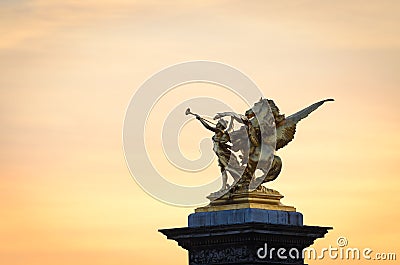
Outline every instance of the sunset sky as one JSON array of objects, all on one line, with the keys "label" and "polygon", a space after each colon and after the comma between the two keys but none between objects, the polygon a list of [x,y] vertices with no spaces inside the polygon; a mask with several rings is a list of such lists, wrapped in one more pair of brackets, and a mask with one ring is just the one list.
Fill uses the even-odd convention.
[{"label": "sunset sky", "polygon": [[[278,153],[283,161],[282,174],[270,186],[285,195],[283,202],[303,213],[305,224],[335,227],[325,238],[316,241],[316,249],[336,245],[337,236],[346,236],[350,247],[368,247],[377,252],[396,252],[400,257],[400,179],[400,107],[400,2],[396,1],[166,1],[92,0],[83,1],[35,0],[0,0],[0,264],[15,265],[91,264],[98,265],[150,264],[187,265],[187,253],[174,242],[166,239],[157,229],[187,226],[187,216],[194,211],[194,207],[184,208],[165,204],[150,196],[139,187],[130,174],[125,161],[122,143],[122,131],[125,112],[132,96],[141,84],[153,74],[170,65],[191,60],[210,60],[228,64],[244,72],[260,87],[266,97],[274,99],[283,113],[288,115],[321,99],[334,98],[335,102],[327,104],[299,124],[295,140]],[[161,154],[160,129],[166,113],[183,100],[185,95],[214,97],[244,109],[235,95],[206,84],[180,87],[182,93],[166,95],[149,118],[154,125],[148,150],[159,170],[173,181],[188,184],[183,179],[188,172],[177,172]],[[193,121],[182,132],[183,151],[191,158],[199,156],[197,141],[212,135]],[[324,259],[309,264],[396,264],[389,261],[344,261]],[[202,176],[192,178],[196,183],[207,182],[219,173],[215,162]]]}]

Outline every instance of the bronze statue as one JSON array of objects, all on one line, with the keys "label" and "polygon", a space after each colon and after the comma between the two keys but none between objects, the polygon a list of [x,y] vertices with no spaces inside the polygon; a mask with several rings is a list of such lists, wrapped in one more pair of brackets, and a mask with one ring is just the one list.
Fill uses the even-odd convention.
[{"label": "bronze statue", "polygon": [[[221,191],[230,188],[231,193],[238,191],[259,189],[263,189],[262,184],[276,179],[280,173],[282,166],[281,158],[274,153],[285,146],[294,139],[297,123],[319,107],[324,103],[334,99],[328,99],[317,102],[302,110],[285,118],[285,114],[280,114],[279,108],[276,105],[273,100],[261,99],[253,105],[253,107],[245,112],[245,115],[229,112],[218,113],[213,119],[218,119],[216,126],[212,127],[209,121],[187,110],[185,114],[193,114],[208,129],[215,133],[212,138],[214,143],[214,151],[218,157],[219,165],[221,169],[223,184]],[[231,188],[227,183],[227,177],[226,170],[230,173],[234,179],[234,183]],[[232,130],[234,121],[243,125],[237,130]],[[233,152],[240,152],[239,157],[241,161],[240,165]],[[227,128],[227,122],[222,118],[231,117],[229,128]],[[257,178],[255,173],[258,168],[263,173]]]}]

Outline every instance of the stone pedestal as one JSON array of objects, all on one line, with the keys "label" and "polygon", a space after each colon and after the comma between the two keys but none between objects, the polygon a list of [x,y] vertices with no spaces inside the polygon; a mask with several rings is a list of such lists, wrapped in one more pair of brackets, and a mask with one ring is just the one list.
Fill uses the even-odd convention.
[{"label": "stone pedestal", "polygon": [[318,238],[322,238],[332,227],[307,226],[303,224],[303,216],[292,207],[280,204],[281,195],[274,193],[265,196],[258,192],[245,195],[236,195],[236,198],[226,197],[210,203],[208,206],[199,208],[188,217],[188,227],[158,230],[169,238],[175,240],[178,244],[189,252],[189,265],[236,265],[265,264],[304,264],[302,253],[303,249],[309,247]]}]

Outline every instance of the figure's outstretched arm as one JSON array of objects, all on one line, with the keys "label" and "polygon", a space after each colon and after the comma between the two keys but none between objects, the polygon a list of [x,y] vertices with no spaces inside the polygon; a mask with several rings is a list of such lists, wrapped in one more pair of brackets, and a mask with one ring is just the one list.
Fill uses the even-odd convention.
[{"label": "figure's outstretched arm", "polygon": [[216,128],[211,126],[202,118],[198,115],[196,117],[197,121],[198,120],[202,123],[205,128],[213,132],[216,132],[217,129]]},{"label": "figure's outstretched arm", "polygon": [[243,117],[244,119],[243,115],[232,112],[223,112],[221,113],[217,113],[214,118],[214,120],[216,120],[226,116],[229,116],[238,122],[243,123]]}]

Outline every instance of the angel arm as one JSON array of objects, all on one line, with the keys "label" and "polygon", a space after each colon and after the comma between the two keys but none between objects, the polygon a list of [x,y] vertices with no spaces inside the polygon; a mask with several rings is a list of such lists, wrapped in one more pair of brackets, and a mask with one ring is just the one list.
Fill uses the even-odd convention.
[{"label": "angel arm", "polygon": [[213,132],[216,132],[217,129],[214,127],[210,126],[207,122],[208,121],[206,121],[198,115],[196,117],[197,121],[198,120],[202,123],[205,128]]},{"label": "angel arm", "polygon": [[234,112],[220,112],[222,113],[217,113],[214,118],[214,120],[216,120],[226,116],[229,116],[238,122],[243,123],[243,120],[244,116],[240,114],[238,114]]}]

